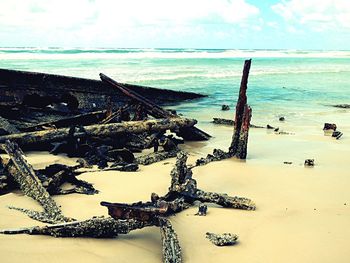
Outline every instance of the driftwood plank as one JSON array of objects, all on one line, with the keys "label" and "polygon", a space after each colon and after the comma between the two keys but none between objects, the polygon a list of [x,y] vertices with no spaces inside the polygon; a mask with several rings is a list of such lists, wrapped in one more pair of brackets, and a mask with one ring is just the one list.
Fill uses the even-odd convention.
[{"label": "driftwood plank", "polygon": [[51,222],[59,222],[66,221],[60,209],[56,203],[45,189],[36,175],[33,168],[26,160],[23,153],[17,144],[13,143],[9,141],[6,141],[3,148],[10,157],[12,163],[7,166],[8,171],[14,178],[19,185],[23,193],[28,196],[32,198],[41,204],[44,210],[45,217]]},{"label": "driftwood plank", "polygon": [[54,130],[47,130],[15,134],[3,136],[0,136],[0,143],[3,143],[7,140],[13,141],[21,145],[27,145],[39,143],[44,143],[56,141],[61,141],[71,136],[75,138],[90,136],[95,136],[106,137],[124,133],[133,133],[152,132],[177,129],[180,127],[190,127],[196,124],[196,120],[176,117],[178,118],[138,121],[132,121],[120,123],[115,123],[94,125],[84,126],[80,128],[72,134],[71,129],[69,128],[62,128]]}]

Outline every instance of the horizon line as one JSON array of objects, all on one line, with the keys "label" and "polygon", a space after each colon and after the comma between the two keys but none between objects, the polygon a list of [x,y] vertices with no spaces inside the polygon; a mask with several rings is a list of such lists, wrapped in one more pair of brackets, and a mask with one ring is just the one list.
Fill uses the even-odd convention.
[{"label": "horizon line", "polygon": [[295,48],[205,48],[183,47],[107,47],[109,46],[101,47],[90,47],[74,46],[70,47],[64,46],[49,46],[45,47],[37,46],[0,46],[0,49],[5,49],[5,48],[9,49],[13,48],[22,49],[28,49],[32,48],[43,49],[136,49],[143,49],[148,50],[146,49],[153,50],[151,49],[166,50],[188,49],[199,50],[245,50],[250,51],[248,50],[260,51],[258,50],[265,51],[350,51],[350,49],[313,49],[307,48],[303,49]]}]

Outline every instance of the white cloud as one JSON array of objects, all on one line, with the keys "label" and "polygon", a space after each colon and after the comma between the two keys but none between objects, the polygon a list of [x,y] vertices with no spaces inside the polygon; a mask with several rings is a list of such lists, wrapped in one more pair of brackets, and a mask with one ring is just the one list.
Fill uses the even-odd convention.
[{"label": "white cloud", "polygon": [[336,30],[350,30],[350,0],[290,0],[288,1],[284,0],[272,6],[272,8],[275,12],[283,17],[287,22],[297,24],[308,27],[315,31]]},{"label": "white cloud", "polygon": [[24,1],[16,0],[0,0],[0,37],[15,38],[25,42],[29,36],[46,45],[45,41],[51,45],[81,45],[75,43],[83,43],[83,45],[108,45],[112,43],[117,45],[127,40],[134,45],[145,46],[147,41],[152,41],[157,38],[164,39],[187,37],[195,36],[200,37],[204,34],[211,34],[204,31],[208,25],[223,24],[234,27],[249,27],[252,19],[256,21],[260,14],[259,9],[243,0],[106,0],[28,0]]},{"label": "white cloud", "polygon": [[174,0],[170,1],[162,0],[97,0],[93,1],[85,0],[55,0],[51,1],[43,0],[29,0],[25,1],[13,0],[0,0],[0,21],[1,25],[30,26],[41,26],[46,27],[55,25],[56,26],[64,27],[87,21],[92,18],[96,18],[96,22],[105,24],[112,23],[118,23],[118,25],[144,25],[164,23],[171,24],[181,24],[203,19],[218,18],[227,23],[242,23],[251,17],[259,14],[258,8],[245,2],[245,0]]}]

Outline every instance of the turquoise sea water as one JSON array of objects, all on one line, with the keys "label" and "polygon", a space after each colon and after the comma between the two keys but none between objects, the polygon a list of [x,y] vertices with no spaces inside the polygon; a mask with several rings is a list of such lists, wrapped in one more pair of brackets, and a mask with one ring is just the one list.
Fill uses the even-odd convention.
[{"label": "turquoise sea water", "polygon": [[221,104],[228,104],[233,108],[237,98],[244,59],[253,58],[249,79],[248,100],[253,109],[253,119],[256,124],[263,124],[284,115],[288,120],[313,122],[321,118],[326,120],[327,116],[336,113],[345,113],[348,117],[348,112],[331,107],[328,105],[345,103],[350,104],[350,51],[309,51],[287,50],[215,50],[177,49],[73,49],[51,48],[0,48],[0,68],[46,72],[97,79],[100,71],[119,81],[177,90],[192,91],[207,94],[208,98],[184,104],[177,107],[179,111],[186,113],[205,121],[210,119],[207,115],[213,116],[232,117],[232,112],[222,112],[218,110]]}]

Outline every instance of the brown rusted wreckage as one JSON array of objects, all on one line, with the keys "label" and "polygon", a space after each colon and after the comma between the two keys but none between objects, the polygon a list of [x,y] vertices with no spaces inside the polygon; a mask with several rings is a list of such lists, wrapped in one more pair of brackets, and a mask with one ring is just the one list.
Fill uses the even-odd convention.
[{"label": "brown rusted wreckage", "polygon": [[[48,235],[56,237],[75,237],[112,238],[122,234],[126,234],[133,230],[151,226],[159,226],[162,242],[163,262],[182,262],[180,242],[168,218],[198,203],[207,209],[202,203],[212,203],[228,208],[255,210],[255,203],[247,198],[227,195],[223,193],[207,192],[198,188],[196,180],[192,178],[192,169],[197,166],[232,157],[246,159],[248,136],[252,109],[248,106],[246,94],[251,60],[245,60],[236,113],[232,141],[227,152],[216,148],[213,153],[196,161],[195,165],[187,165],[187,154],[177,146],[187,140],[209,140],[211,136],[205,132],[195,127],[196,120],[180,116],[174,111],[162,107],[186,100],[199,99],[205,96],[200,94],[157,89],[149,87],[120,83],[101,73],[100,81],[41,73],[28,72],[0,69],[0,151],[6,153],[8,157],[0,157],[0,195],[19,188],[23,193],[38,202],[43,207],[43,212],[14,207],[9,208],[21,211],[31,218],[51,225],[14,229],[0,230],[0,234],[15,234]],[[97,194],[98,190],[91,184],[77,178],[81,173],[105,170],[132,171],[138,170],[140,165],[146,165],[177,156],[176,163],[170,174],[171,178],[170,186],[166,195],[162,196],[152,193],[149,201],[141,201],[132,204],[101,202],[101,205],[107,207],[110,217],[95,217],[82,221],[66,217],[50,195],[77,193],[82,194]],[[50,165],[43,169],[34,169],[26,159],[23,150],[47,150],[54,154],[65,153],[70,157],[79,157],[77,165],[71,166],[60,164]],[[239,236],[227,234],[228,244],[234,244]],[[152,153],[135,156],[146,148],[154,148]],[[66,181],[74,187],[67,189],[60,188]],[[222,237],[212,234],[216,241]],[[226,242],[215,242],[222,245]]]}]

